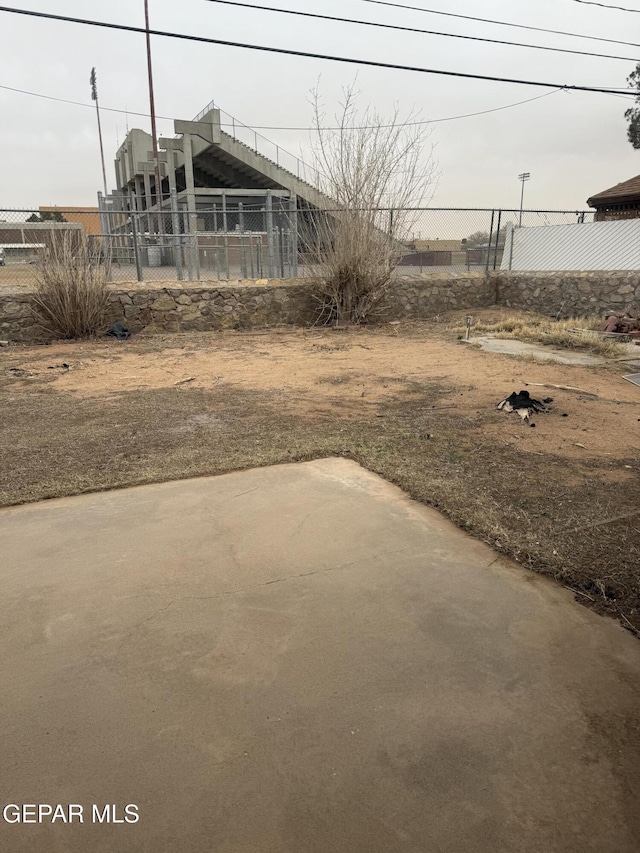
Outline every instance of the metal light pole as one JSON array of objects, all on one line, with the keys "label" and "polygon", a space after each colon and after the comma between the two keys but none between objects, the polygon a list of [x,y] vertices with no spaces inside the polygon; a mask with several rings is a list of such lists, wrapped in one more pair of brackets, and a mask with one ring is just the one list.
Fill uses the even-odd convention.
[{"label": "metal light pole", "polygon": [[162,186],[160,181],[159,164],[154,96],[151,51],[151,45],[149,27],[149,9],[148,0],[144,0],[146,39],[150,106],[152,137],[153,165],[156,190],[156,203],[160,211],[162,200]]},{"label": "metal light pole", "polygon": [[95,102],[96,108],[100,147],[101,159],[103,178],[104,198],[107,199],[107,183],[105,165],[103,143],[100,118],[98,98],[96,69],[93,67],[90,74],[91,96]]},{"label": "metal light pole", "polygon": [[522,225],[523,206],[524,194],[524,188],[525,182],[529,180],[531,176],[530,173],[521,173],[518,177],[522,184],[521,195],[520,209],[519,220],[519,227],[523,226]]}]

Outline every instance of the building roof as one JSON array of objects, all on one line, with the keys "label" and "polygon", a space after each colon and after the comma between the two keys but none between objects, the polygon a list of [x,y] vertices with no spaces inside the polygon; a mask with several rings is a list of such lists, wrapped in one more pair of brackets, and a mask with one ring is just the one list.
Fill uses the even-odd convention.
[{"label": "building roof", "polygon": [[610,204],[623,203],[638,200],[640,201],[640,174],[626,181],[620,183],[591,197],[587,200],[587,204],[592,207],[596,207]]},{"label": "building roof", "polygon": [[27,249],[29,250],[38,248],[41,249],[46,248],[46,244],[42,243],[0,243],[0,249],[12,249],[10,250],[19,249]]}]

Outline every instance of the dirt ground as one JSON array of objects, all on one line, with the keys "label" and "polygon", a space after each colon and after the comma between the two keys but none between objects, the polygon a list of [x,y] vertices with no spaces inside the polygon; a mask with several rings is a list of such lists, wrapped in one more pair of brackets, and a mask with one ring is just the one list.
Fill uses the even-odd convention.
[{"label": "dirt ground", "polygon": [[[621,378],[628,369],[616,361],[601,367],[566,366],[484,352],[457,340],[453,328],[461,315],[447,315],[431,323],[414,322],[345,331],[301,329],[136,337],[130,340],[64,343],[43,347],[13,347],[0,350],[0,391],[4,400],[0,452],[3,474],[0,499],[2,505],[68,494],[329,455],[349,456],[404,488],[417,499],[440,508],[458,524],[534,570],[550,574],[575,591],[579,601],[618,617],[627,628],[640,630],[640,389]],[[538,398],[552,397],[551,411],[534,418],[535,428],[497,410],[495,405],[512,391],[526,388]],[[501,309],[476,312],[484,320],[501,317]]]}]

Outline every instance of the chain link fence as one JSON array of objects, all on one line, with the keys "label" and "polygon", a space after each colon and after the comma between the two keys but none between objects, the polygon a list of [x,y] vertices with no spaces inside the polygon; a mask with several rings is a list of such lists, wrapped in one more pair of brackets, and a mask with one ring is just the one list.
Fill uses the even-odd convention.
[{"label": "chain link fence", "polygon": [[[104,265],[110,282],[214,281],[251,280],[313,276],[319,271],[308,247],[319,217],[340,216],[340,211],[292,208],[288,199],[275,198],[265,205],[236,202],[202,205],[199,199],[195,211],[186,209],[175,197],[163,199],[161,209],[136,210],[135,200],[122,197],[107,201],[101,208],[53,208],[0,210],[0,283],[31,285],[36,281],[38,267],[54,255],[57,246],[71,233],[74,239],[88,239],[95,263]],[[489,209],[428,208],[402,211],[391,209],[374,211],[375,222],[381,233],[400,226],[397,275],[447,271],[456,272],[501,269],[511,229],[571,225],[593,222],[595,211],[553,211]]]}]

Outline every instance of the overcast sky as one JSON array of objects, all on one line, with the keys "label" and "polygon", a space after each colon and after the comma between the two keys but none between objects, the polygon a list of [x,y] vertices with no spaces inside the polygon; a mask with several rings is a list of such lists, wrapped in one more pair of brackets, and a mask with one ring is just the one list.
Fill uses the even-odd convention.
[{"label": "overcast sky", "polygon": [[[152,28],[394,63],[558,83],[621,88],[640,57],[640,49],[378,6],[357,0],[262,0],[268,5],[456,33],[619,55],[630,61],[577,56],[306,19],[263,11],[240,9],[200,0],[150,0]],[[517,207],[519,199],[518,173],[529,171],[525,206],[545,209],[584,208],[589,196],[640,173],[640,156],[626,140],[625,98],[605,94],[557,92],[537,101],[487,115],[432,124],[441,177],[432,205],[466,207]],[[341,86],[353,79],[355,67],[338,63],[153,37],[152,41],[157,115],[190,119],[212,100],[247,125],[308,126],[312,117],[308,94],[321,74],[320,86],[330,112],[337,102]],[[89,72],[97,67],[101,106],[149,113],[144,36],[0,13],[0,85],[90,104]],[[48,205],[93,205],[102,183],[95,111],[0,89],[0,208]],[[404,114],[417,108],[425,119],[440,119],[507,105],[552,91],[533,87],[362,67],[357,74],[362,103],[388,115],[396,102]],[[591,6],[571,0],[397,0],[410,5],[640,43],[640,15]],[[15,7],[144,26],[143,0],[14,0]],[[102,111],[108,182],[113,187],[113,160],[118,143],[124,139],[126,115]],[[264,131],[265,135],[297,154],[309,144],[307,132]],[[150,129],[148,118],[129,115],[129,126]],[[172,121],[160,120],[157,127],[162,135],[173,134]],[[622,5],[640,9],[640,0],[626,0]]]}]

